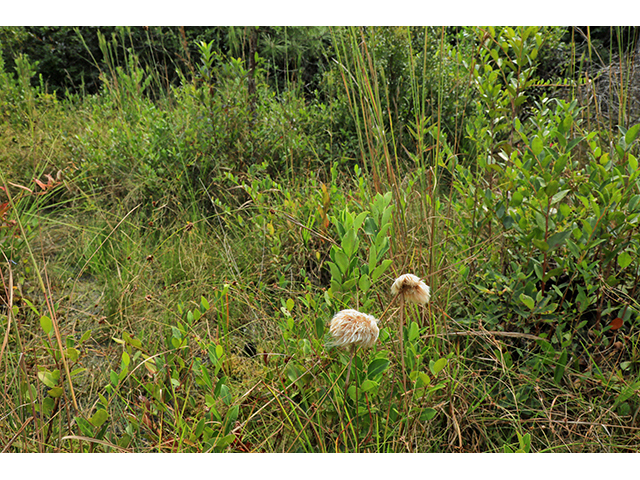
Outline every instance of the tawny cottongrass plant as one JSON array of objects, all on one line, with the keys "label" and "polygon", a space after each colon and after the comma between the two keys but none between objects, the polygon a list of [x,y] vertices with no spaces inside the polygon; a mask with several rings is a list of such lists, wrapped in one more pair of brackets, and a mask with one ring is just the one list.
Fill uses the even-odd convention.
[{"label": "tawny cottongrass plant", "polygon": [[372,347],[377,340],[379,335],[379,329],[377,325],[378,320],[371,315],[365,314],[353,309],[348,309],[338,312],[332,319],[330,325],[330,333],[333,339],[327,344],[330,346],[361,346],[367,348]]},{"label": "tawny cottongrass plant", "polygon": [[345,396],[349,383],[350,373],[353,360],[358,346],[369,348],[373,346],[377,340],[379,335],[379,329],[377,325],[378,320],[373,316],[351,309],[346,309],[335,314],[330,323],[330,332],[332,339],[327,345],[331,346],[350,347],[350,356],[345,383]]},{"label": "tawny cottongrass plant", "polygon": [[421,304],[425,304],[429,302],[430,298],[430,287],[425,284],[420,278],[412,274],[403,274],[395,280],[391,288],[391,292],[394,296],[401,293],[406,301]]},{"label": "tawny cottongrass plant", "polygon": [[404,332],[404,313],[405,301],[420,304],[425,304],[429,302],[430,298],[430,287],[425,284],[420,278],[412,274],[403,274],[394,281],[391,288],[392,295],[400,298],[400,306],[399,335],[402,366],[403,385],[405,390],[407,385],[406,376],[404,342],[403,344]]}]

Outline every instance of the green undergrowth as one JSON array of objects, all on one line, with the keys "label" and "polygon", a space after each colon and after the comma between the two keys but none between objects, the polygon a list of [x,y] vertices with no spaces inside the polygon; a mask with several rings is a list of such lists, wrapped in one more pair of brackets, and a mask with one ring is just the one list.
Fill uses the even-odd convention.
[{"label": "green undergrowth", "polygon": [[[268,81],[269,65],[260,55],[253,70],[243,59],[223,56],[209,43],[199,43],[191,77],[169,87],[130,51],[124,63],[115,59],[117,39],[100,37],[102,92],[59,99],[33,79],[34,67],[26,57],[16,58],[17,77],[2,71],[0,241],[2,259],[0,299],[2,402],[0,445],[9,452],[617,452],[637,450],[639,371],[638,305],[640,185],[638,179],[638,124],[623,120],[613,129],[596,128],[604,119],[578,94],[589,85],[577,59],[564,79],[551,78],[548,66],[563,33],[552,28],[468,28],[464,30],[380,28],[331,30],[336,65],[324,75],[314,100],[292,81],[289,89],[274,89]],[[379,318],[380,336],[373,348],[352,351],[328,347],[328,323],[336,312],[350,307]],[[431,303],[419,306],[401,303],[389,293],[395,277],[414,272],[431,287]]]}]

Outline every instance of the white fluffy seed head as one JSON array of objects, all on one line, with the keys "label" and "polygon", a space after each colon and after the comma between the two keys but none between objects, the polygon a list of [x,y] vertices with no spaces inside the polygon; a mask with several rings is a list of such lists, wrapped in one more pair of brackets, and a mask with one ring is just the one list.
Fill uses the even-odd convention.
[{"label": "white fluffy seed head", "polygon": [[425,284],[420,278],[412,274],[403,274],[395,280],[391,288],[391,292],[394,296],[401,292],[404,296],[405,300],[410,302],[424,304],[428,303],[430,299],[430,287]]},{"label": "white fluffy seed head", "polygon": [[330,325],[330,333],[333,339],[326,345],[331,346],[344,346],[353,345],[371,348],[378,338],[379,333],[379,329],[377,325],[378,320],[371,315],[365,314],[353,309],[347,309],[339,312],[332,318]]}]

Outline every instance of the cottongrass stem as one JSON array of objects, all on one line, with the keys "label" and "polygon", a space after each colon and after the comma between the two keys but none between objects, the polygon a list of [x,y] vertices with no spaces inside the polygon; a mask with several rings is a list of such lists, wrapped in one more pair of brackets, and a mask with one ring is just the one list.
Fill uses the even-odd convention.
[{"label": "cottongrass stem", "polygon": [[402,367],[402,375],[404,391],[407,392],[407,387],[404,344],[403,340],[404,320],[404,307],[405,301],[420,304],[425,304],[429,302],[430,298],[430,287],[425,284],[420,278],[412,274],[403,274],[394,281],[391,288],[391,293],[400,299],[400,315],[399,330],[400,352]]}]

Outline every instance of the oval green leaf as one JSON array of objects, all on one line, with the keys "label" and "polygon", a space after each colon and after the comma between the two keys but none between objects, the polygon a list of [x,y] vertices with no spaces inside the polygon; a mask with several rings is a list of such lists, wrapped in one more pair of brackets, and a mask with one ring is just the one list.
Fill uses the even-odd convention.
[{"label": "oval green leaf", "polygon": [[521,293],[519,297],[522,302],[530,309],[533,310],[535,304],[533,299],[527,295],[523,293]]},{"label": "oval green leaf", "polygon": [[368,368],[367,375],[369,379],[374,379],[386,371],[390,364],[389,360],[383,358],[379,358],[374,360],[369,364]]},{"label": "oval green leaf", "polygon": [[104,423],[108,418],[108,413],[107,411],[103,409],[98,409],[94,414],[89,420],[91,424],[95,427],[99,427],[103,425]]},{"label": "oval green leaf", "polygon": [[40,323],[43,330],[47,335],[50,335],[53,331],[53,324],[51,318],[46,315],[44,315],[40,317]]},{"label": "oval green leaf", "polygon": [[620,254],[617,259],[619,266],[623,269],[630,265],[632,262],[632,257],[629,253],[625,251]]}]

